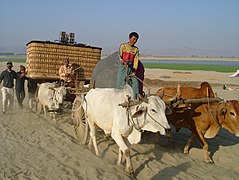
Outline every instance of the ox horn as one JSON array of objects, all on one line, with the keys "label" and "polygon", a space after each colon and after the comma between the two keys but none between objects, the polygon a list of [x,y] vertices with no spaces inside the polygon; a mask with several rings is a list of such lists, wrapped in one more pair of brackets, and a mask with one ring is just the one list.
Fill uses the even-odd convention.
[{"label": "ox horn", "polygon": [[178,100],[177,99],[178,94],[177,93],[174,97],[167,100],[164,100],[165,104],[167,105],[171,105]]},{"label": "ox horn", "polygon": [[162,99],[164,95],[164,90],[163,92],[159,94],[159,97]]},{"label": "ox horn", "polygon": [[138,101],[129,101],[131,102],[124,101],[124,102],[117,105],[121,106],[125,108],[129,106],[129,107],[138,105],[141,103]]},{"label": "ox horn", "polygon": [[48,87],[48,89],[55,90],[54,87]]},{"label": "ox horn", "polygon": [[143,102],[148,103],[148,99],[143,97],[141,97],[143,96],[139,94],[138,96],[139,100],[141,100]]},{"label": "ox horn", "polygon": [[155,94],[157,96],[161,98],[162,99],[164,95],[164,88],[160,88]]},{"label": "ox horn", "polygon": [[70,87],[65,87],[66,91],[69,91],[73,89]]}]

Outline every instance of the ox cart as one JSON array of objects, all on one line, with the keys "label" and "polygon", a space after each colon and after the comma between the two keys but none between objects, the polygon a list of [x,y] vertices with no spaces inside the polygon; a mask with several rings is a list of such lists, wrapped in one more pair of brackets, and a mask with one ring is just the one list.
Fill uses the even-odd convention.
[{"label": "ox cart", "polygon": [[[59,81],[59,68],[63,65],[64,59],[69,59],[71,65],[72,65],[74,73],[73,82],[72,84],[68,86],[69,93],[68,93],[66,98],[72,102],[73,109],[77,107],[80,103],[79,99],[81,94],[88,91],[90,88],[92,83],[91,80],[94,68],[99,61],[101,57],[101,52],[102,48],[96,47],[91,46],[79,43],[78,44],[71,40],[69,41],[62,37],[61,36],[60,42],[40,41],[36,41],[34,40],[27,43],[27,52],[26,63],[27,77],[33,80],[38,83],[49,82],[54,82]],[[84,127],[84,121],[77,121],[80,123],[74,123],[73,122],[76,136],[80,137],[79,134],[81,131],[85,132]],[[75,120],[72,121],[75,122]]]},{"label": "ox cart", "polygon": [[27,45],[27,60],[26,58],[27,76],[30,78],[35,80],[40,83],[44,82],[48,82],[59,81],[59,69],[63,64],[64,59],[69,59],[70,62],[73,68],[74,74],[74,82],[71,86],[71,94],[80,94],[85,91],[84,86],[85,85],[90,83],[91,78],[94,68],[99,61],[101,57],[101,48],[87,45],[83,44],[68,44],[55,42],[43,41],[30,41]]},{"label": "ox cart", "polygon": [[[183,93],[184,89],[180,89],[180,84],[177,85],[179,86],[172,88],[175,90],[172,92],[168,92],[167,90],[163,93],[162,94],[156,93],[156,96],[160,96],[165,103],[172,111],[177,112],[182,112],[185,110],[189,109],[193,106],[197,104],[209,104],[215,102],[220,102],[223,100],[220,98],[215,96],[213,92],[207,88],[203,89],[203,90],[199,88],[195,88],[193,89],[199,92],[205,92],[199,96],[196,95],[195,97],[191,95],[192,96],[185,97]],[[73,109],[72,116],[74,127],[75,136],[81,143],[86,144],[88,139],[89,131],[88,123],[85,118],[85,114],[83,109],[81,106],[82,101],[82,97],[78,96],[77,96],[74,101],[72,111]],[[124,108],[130,106],[134,106],[139,104],[145,100],[141,98],[139,101],[130,101],[119,104],[119,106],[121,106]]]}]

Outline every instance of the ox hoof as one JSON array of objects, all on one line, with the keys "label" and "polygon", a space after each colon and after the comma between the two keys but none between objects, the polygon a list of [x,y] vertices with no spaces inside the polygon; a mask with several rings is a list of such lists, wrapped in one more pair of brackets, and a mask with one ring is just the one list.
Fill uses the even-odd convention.
[{"label": "ox hoof", "polygon": [[126,171],[127,174],[132,178],[136,177],[134,176],[134,172],[128,172]]},{"label": "ox hoof", "polygon": [[208,164],[214,164],[213,160],[211,158],[207,158],[206,160],[205,158],[205,162]]},{"label": "ox hoof", "polygon": [[132,178],[134,176],[134,172],[132,168],[126,167],[125,169],[126,173],[130,175]]},{"label": "ox hoof", "polygon": [[121,162],[117,162],[116,164],[119,168],[120,166],[121,168],[122,164]]},{"label": "ox hoof", "polygon": [[102,155],[100,154],[96,154],[97,157],[102,157]]},{"label": "ox hoof", "polygon": [[131,174],[130,172],[130,178],[133,179],[131,180],[136,179],[133,171]]},{"label": "ox hoof", "polygon": [[93,147],[93,145],[91,144],[89,144],[87,145],[89,149],[92,149]]},{"label": "ox hoof", "polygon": [[184,154],[189,154],[189,150],[184,150]]}]

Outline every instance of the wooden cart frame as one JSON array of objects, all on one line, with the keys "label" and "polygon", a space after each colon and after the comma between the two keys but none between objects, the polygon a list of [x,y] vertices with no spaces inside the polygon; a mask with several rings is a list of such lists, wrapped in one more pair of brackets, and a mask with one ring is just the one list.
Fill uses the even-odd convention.
[{"label": "wooden cart frame", "polygon": [[[70,90],[70,94],[74,94],[75,99],[73,103],[73,109],[78,108],[81,103],[81,94],[88,91],[90,88],[92,83],[91,80],[94,68],[101,58],[101,52],[102,48],[92,46],[83,44],[69,44],[57,42],[43,41],[36,41],[34,40],[27,43],[27,52],[26,63],[27,77],[32,79],[39,83],[46,82],[50,82],[59,81],[59,70],[62,65],[64,65],[64,60],[68,58],[70,63],[73,67],[74,75],[74,84],[68,88]],[[81,142],[84,140],[82,132],[87,132],[88,125],[85,125],[84,113],[80,110],[72,114],[73,127],[76,138],[81,138]],[[84,86],[88,83],[88,87]]]}]

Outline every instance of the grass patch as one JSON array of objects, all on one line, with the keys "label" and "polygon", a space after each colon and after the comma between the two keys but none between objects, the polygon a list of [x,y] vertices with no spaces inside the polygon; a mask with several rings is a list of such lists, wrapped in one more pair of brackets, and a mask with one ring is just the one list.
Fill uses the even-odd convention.
[{"label": "grass patch", "polygon": [[6,62],[10,61],[14,63],[15,62],[22,63],[26,63],[26,58],[16,58],[18,59],[14,58],[16,59],[12,58],[0,58],[0,62]]},{"label": "grass patch", "polygon": [[147,68],[158,68],[163,69],[180,70],[203,70],[208,71],[225,72],[234,72],[239,68],[234,66],[229,66],[211,65],[203,65],[185,64],[158,64],[144,63],[144,67]]}]

